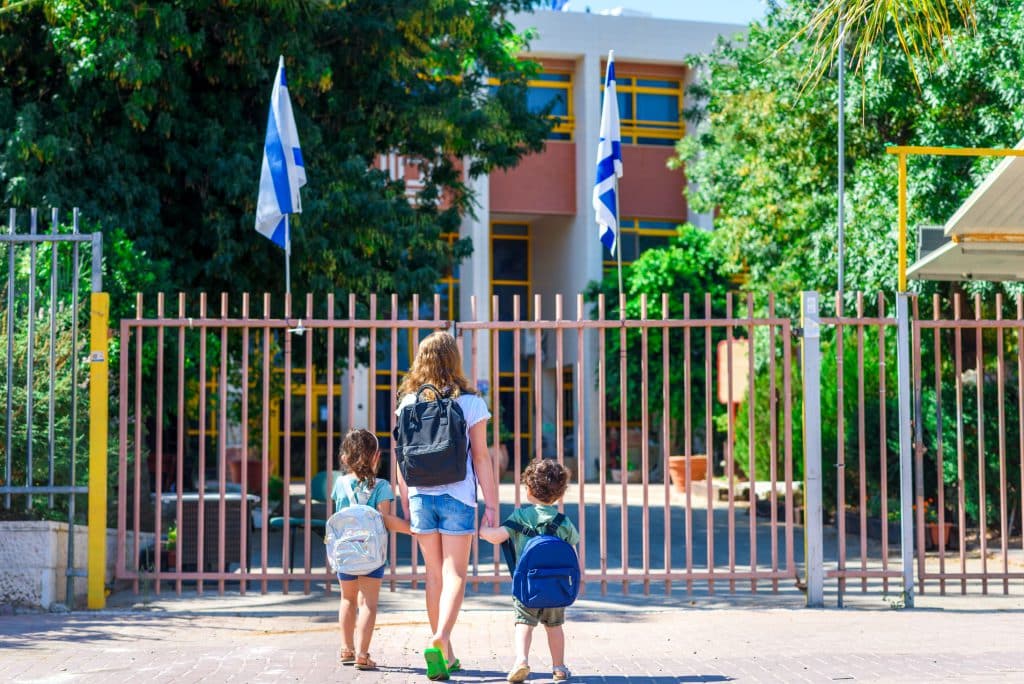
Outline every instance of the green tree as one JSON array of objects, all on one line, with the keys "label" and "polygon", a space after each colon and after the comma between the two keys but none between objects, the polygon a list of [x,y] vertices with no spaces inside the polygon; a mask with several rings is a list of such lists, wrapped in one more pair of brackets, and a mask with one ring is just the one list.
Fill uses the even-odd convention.
[{"label": "green tree", "polygon": [[[303,190],[303,213],[293,221],[293,291],[426,294],[449,264],[471,251],[467,240],[450,247],[439,234],[457,230],[462,215],[472,211],[474,199],[465,179],[514,165],[523,154],[540,149],[550,123],[526,106],[525,82],[537,65],[515,58],[527,39],[508,22],[507,13],[531,9],[534,0],[368,0],[268,2],[115,1],[100,4],[74,1],[21,3],[0,14],[0,196],[4,205],[76,206],[107,229],[120,226],[151,262],[167,265],[159,290],[282,292],[284,263],[282,252],[252,229],[271,82],[279,54],[284,54],[309,182]],[[405,185],[372,168],[378,155],[394,152],[419,161],[424,182],[411,203]],[[486,97],[489,77],[500,81],[493,97]]]}]

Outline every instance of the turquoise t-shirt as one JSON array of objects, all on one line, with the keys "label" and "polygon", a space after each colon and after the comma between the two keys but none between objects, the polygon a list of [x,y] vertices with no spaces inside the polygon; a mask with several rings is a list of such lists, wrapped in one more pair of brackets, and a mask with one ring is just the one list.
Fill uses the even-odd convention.
[{"label": "turquoise t-shirt", "polygon": [[[341,476],[346,479],[356,498],[358,503],[364,504],[376,509],[378,503],[395,499],[394,491],[387,480],[379,478],[374,478],[374,484],[368,486],[365,481],[360,481],[352,473]],[[348,506],[350,502],[341,483],[341,478],[337,478],[330,497],[334,500],[335,510],[340,510]]]}]

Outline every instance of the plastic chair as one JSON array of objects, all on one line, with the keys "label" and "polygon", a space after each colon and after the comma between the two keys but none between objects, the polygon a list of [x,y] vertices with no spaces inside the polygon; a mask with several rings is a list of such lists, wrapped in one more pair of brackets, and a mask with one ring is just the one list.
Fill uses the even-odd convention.
[{"label": "plastic chair", "polygon": [[[308,496],[313,505],[326,505],[335,481],[342,474],[336,471],[322,471],[315,474],[311,481]],[[293,508],[288,520],[291,530],[289,542],[289,572],[294,572],[294,548],[297,538],[301,535],[297,533],[305,526],[305,510],[304,506]],[[310,531],[315,539],[318,532],[320,540],[325,536],[327,517],[310,517]],[[270,517],[268,524],[270,529],[283,530],[285,521],[283,516]]]}]

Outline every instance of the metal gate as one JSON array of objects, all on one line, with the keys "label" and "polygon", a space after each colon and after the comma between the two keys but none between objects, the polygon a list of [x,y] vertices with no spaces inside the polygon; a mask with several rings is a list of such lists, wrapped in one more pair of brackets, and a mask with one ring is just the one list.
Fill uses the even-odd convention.
[{"label": "metal gate", "polygon": [[[520,502],[519,472],[531,458],[556,458],[578,474],[563,504],[580,528],[583,579],[590,591],[765,589],[795,591],[801,549],[794,541],[801,494],[793,474],[793,354],[790,320],[776,315],[773,299],[756,309],[753,300],[658,302],[653,317],[644,299],[636,312],[619,305],[606,317],[606,302],[575,299],[575,311],[566,316],[563,297],[555,296],[552,314],[544,314],[541,298],[511,302],[512,320],[492,321],[475,300],[470,321],[443,321],[439,297],[430,306],[371,296],[365,301],[306,297],[301,313],[265,294],[256,313],[248,296],[222,297],[213,313],[204,295],[191,303],[181,294],[171,314],[162,295],[147,308],[140,297],[135,318],[120,321],[118,577],[132,582],[135,591],[153,581],[153,588],[282,591],[331,585],[321,544],[323,522],[333,505],[314,485],[338,467],[334,455],[345,427],[373,426],[389,459],[396,390],[422,336],[442,327],[460,340],[467,371],[493,409],[490,449],[509,452],[501,489],[504,512]],[[416,584],[424,578],[414,539],[392,539],[388,580]],[[507,582],[497,551],[474,545],[470,582],[477,584]],[[125,538],[150,531],[161,543],[145,554],[128,554]],[[669,482],[671,464],[681,462],[679,492]],[[741,393],[754,398],[745,414],[735,411]],[[698,478],[699,455],[714,477]],[[748,340],[746,357],[733,354],[741,338]],[[489,311],[503,310],[495,298]]]},{"label": "metal gate", "polygon": [[[8,517],[44,517],[68,522],[67,566],[65,594],[68,605],[73,605],[75,577],[89,577],[89,606],[103,599],[103,558],[95,578],[91,555],[89,573],[77,566],[83,559],[75,559],[74,528],[82,523],[81,497],[90,492],[86,478],[105,477],[106,436],[100,438],[102,473],[85,472],[86,456],[92,456],[83,443],[90,437],[89,402],[81,389],[89,375],[104,377],[93,382],[93,391],[102,391],[101,400],[92,396],[93,408],[105,406],[105,363],[106,335],[102,335],[99,358],[89,356],[89,340],[82,329],[82,319],[88,316],[82,284],[82,269],[91,270],[92,323],[105,328],[105,297],[102,293],[102,236],[100,232],[82,234],[79,230],[79,210],[74,210],[70,228],[60,225],[57,208],[52,210],[50,232],[41,234],[37,209],[30,210],[28,232],[18,232],[18,214],[10,208],[7,234],[0,235],[0,244],[6,245],[6,287],[2,293],[5,366],[2,402],[6,410],[3,466],[0,493]],[[105,537],[104,500],[99,499],[98,539]],[[105,435],[105,410],[96,426]],[[90,547],[93,547],[93,513],[90,508]],[[102,361],[90,371],[90,358]],[[81,246],[89,247],[82,259]]]}]

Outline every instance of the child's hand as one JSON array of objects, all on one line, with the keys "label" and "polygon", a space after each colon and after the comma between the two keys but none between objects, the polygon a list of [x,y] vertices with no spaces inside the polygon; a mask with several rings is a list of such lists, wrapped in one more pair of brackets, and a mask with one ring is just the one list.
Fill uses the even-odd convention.
[{"label": "child's hand", "polygon": [[507,529],[503,527],[481,526],[479,533],[481,538],[493,544],[501,544],[509,538],[509,534]]}]

